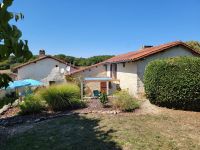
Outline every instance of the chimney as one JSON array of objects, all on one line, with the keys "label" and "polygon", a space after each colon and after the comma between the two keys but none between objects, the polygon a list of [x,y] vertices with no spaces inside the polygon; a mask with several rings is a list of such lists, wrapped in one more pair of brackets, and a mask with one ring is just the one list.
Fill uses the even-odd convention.
[{"label": "chimney", "polygon": [[143,44],[142,49],[149,48],[153,47],[153,45],[144,45]]},{"label": "chimney", "polygon": [[45,51],[46,50],[42,49],[40,50],[39,51],[39,57],[41,57],[45,56]]}]

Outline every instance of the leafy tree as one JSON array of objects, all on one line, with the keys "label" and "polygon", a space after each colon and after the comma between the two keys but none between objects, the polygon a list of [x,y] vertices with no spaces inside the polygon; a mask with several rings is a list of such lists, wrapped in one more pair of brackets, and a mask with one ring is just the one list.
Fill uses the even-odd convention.
[{"label": "leafy tree", "polygon": [[78,58],[71,56],[67,56],[63,54],[58,54],[60,55],[55,55],[55,57],[56,57],[72,64],[76,66],[89,66],[95,64],[96,64],[112,57],[114,56],[112,55],[105,55],[95,56],[87,58],[81,58],[83,57]]},{"label": "leafy tree", "polygon": [[0,70],[6,70],[10,68],[9,64],[9,60],[4,60],[0,62]]},{"label": "leafy tree", "polygon": [[188,42],[184,42],[194,49],[198,51],[200,51],[200,42],[196,41],[186,41]]},{"label": "leafy tree", "polygon": [[71,56],[67,56],[63,54],[59,54],[54,56],[65,61],[72,64],[75,62],[75,57]]},{"label": "leafy tree", "polygon": [[[13,4],[13,0],[2,0],[0,3],[0,61],[3,61],[8,58],[11,54],[18,58],[22,58],[21,57],[28,60],[32,55],[33,54],[29,51],[28,42],[27,40],[21,40],[22,33],[15,25],[11,25],[10,22],[14,18],[17,22],[19,19],[23,19],[25,17],[21,14],[23,13],[13,13],[8,11],[8,8]],[[12,80],[11,79],[8,75],[4,74],[0,74],[0,87],[3,87],[8,86],[8,82]]]}]

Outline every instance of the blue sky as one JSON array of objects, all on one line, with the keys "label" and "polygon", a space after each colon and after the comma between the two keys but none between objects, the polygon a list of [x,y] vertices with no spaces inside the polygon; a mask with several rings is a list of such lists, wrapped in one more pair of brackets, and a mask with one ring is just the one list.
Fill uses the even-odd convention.
[{"label": "blue sky", "polygon": [[25,15],[25,19],[16,23],[23,33],[23,39],[28,39],[30,48],[33,53],[37,54],[39,49],[45,49],[48,54],[57,54],[62,53],[67,55],[71,55],[79,57],[87,57],[95,55],[111,54],[115,55],[139,49],[143,45],[157,45],[168,42],[178,40],[186,41],[191,40],[200,40],[200,14],[199,12],[200,0],[56,0],[15,0],[13,6],[9,9],[16,12],[21,12]]}]

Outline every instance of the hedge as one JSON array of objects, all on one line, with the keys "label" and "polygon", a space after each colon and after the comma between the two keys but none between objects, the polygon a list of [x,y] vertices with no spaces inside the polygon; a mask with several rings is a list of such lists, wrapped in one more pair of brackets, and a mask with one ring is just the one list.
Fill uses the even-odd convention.
[{"label": "hedge", "polygon": [[148,64],[145,70],[144,79],[144,85],[147,98],[149,98],[150,102],[159,106],[162,106],[170,108],[187,110],[200,111],[200,58],[194,57],[176,57],[174,58],[162,59],[153,61]]}]

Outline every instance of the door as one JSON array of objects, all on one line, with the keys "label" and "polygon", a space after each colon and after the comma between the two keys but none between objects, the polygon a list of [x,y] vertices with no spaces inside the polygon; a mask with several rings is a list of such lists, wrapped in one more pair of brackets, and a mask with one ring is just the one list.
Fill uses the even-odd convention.
[{"label": "door", "polygon": [[100,89],[101,93],[106,93],[107,91],[107,83],[105,82],[100,82]]},{"label": "door", "polygon": [[114,79],[117,79],[117,64],[111,64],[110,69],[110,77]]}]

